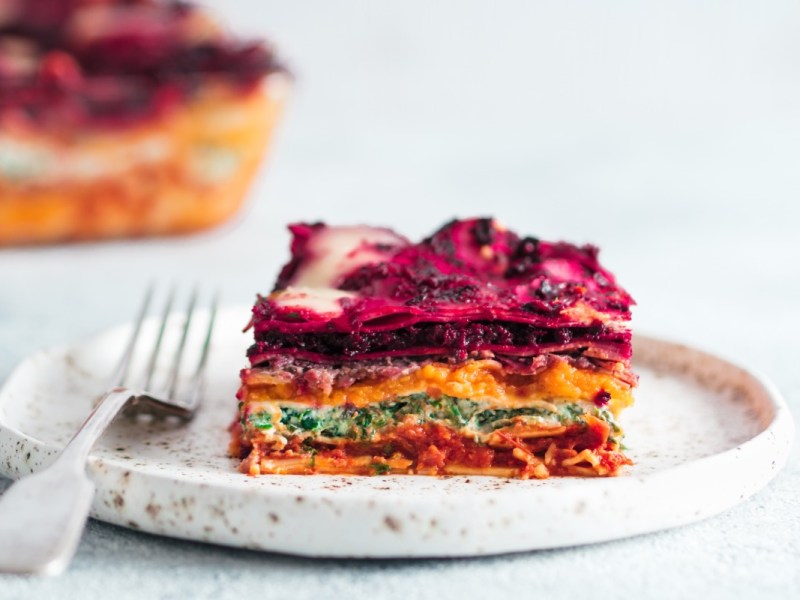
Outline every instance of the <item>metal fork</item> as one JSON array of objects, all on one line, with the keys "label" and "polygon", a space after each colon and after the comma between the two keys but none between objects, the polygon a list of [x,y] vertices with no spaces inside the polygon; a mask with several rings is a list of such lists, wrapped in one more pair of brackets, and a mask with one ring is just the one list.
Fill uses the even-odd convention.
[{"label": "metal fork", "polygon": [[95,407],[74,436],[50,466],[13,484],[0,498],[0,573],[56,575],[64,571],[75,553],[88,517],[96,486],[86,474],[86,466],[91,449],[115,417],[125,408],[133,414],[147,413],[156,417],[173,416],[186,420],[191,419],[199,404],[217,308],[217,296],[212,300],[207,328],[198,363],[188,383],[188,393],[178,395],[178,384],[182,360],[197,301],[197,290],[191,295],[177,348],[173,355],[165,384],[157,389],[153,387],[157,362],[175,296],[174,287],[167,300],[161,318],[156,339],[143,376],[136,386],[126,387],[133,357],[153,295],[153,287],[148,290],[135,322],[133,331],[112,380],[112,386],[98,400]]}]

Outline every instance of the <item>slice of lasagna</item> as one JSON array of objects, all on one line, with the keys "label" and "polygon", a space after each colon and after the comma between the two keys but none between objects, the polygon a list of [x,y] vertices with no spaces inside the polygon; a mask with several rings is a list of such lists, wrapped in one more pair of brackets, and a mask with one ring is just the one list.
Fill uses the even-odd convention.
[{"label": "slice of lasagna", "polygon": [[233,426],[232,454],[242,458],[241,471],[250,474],[461,474],[544,479],[550,475],[613,476],[630,461],[622,452],[622,432],[615,419],[631,403],[636,377],[631,371],[630,297],[598,262],[596,248],[521,237],[489,218],[450,222],[416,245],[387,228],[331,227],[319,223],[292,225],[292,259],[282,269],[273,293],[256,301],[251,324],[256,342],[247,350],[251,366],[241,372],[239,418]]}]

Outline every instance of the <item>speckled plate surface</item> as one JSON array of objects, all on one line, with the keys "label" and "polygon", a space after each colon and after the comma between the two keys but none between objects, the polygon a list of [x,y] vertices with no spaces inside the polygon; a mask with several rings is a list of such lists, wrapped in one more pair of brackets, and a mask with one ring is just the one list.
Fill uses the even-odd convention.
[{"label": "speckled plate surface", "polygon": [[[236,462],[226,456],[227,426],[235,415],[235,392],[249,336],[240,332],[249,317],[248,307],[226,309],[220,314],[211,357],[207,401],[196,419],[189,425],[135,423],[122,418],[112,426],[93,453],[88,469],[99,489],[93,507],[93,517],[146,532],[241,547],[314,556],[387,557],[479,555],[599,542],[686,524],[714,515],[750,496],[773,478],[786,461],[795,430],[786,405],[774,387],[764,380],[714,356],[686,347],[644,337],[635,339],[636,369],[642,378],[636,405],[622,417],[628,448],[635,465],[620,477],[608,479],[558,479],[523,481],[476,477],[429,478],[414,476],[379,477],[299,476],[247,477],[236,472]],[[0,473],[16,478],[46,465],[77,429],[106,382],[130,332],[129,326],[122,326],[68,347],[43,351],[22,362],[0,391]],[[176,333],[181,317],[175,315],[168,336]],[[143,334],[155,335],[155,323],[148,323]]]}]

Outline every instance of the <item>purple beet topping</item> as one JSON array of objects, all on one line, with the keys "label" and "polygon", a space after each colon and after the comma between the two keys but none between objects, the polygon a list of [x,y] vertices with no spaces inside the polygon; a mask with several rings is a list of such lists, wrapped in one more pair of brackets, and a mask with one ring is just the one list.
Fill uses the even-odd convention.
[{"label": "purple beet topping", "polygon": [[[465,355],[485,350],[509,356],[531,356],[547,352],[581,353],[601,359],[630,362],[630,332],[624,324],[630,318],[631,297],[598,262],[596,248],[520,237],[489,219],[454,220],[418,244],[402,244],[390,249],[387,259],[368,263],[340,276],[335,286],[357,295],[341,302],[343,313],[333,318],[306,310],[280,306],[262,297],[253,309],[256,344],[248,352],[253,364],[280,353],[316,360],[353,359],[393,356]],[[310,240],[325,233],[327,227],[319,223],[293,225],[292,259],[282,270],[275,289],[290,287],[299,268],[314,257],[308,250]]]},{"label": "purple beet topping", "polygon": [[612,397],[610,393],[604,389],[600,389],[595,395],[593,399],[594,403],[599,407],[606,406],[610,401]]},{"label": "purple beet topping", "polygon": [[534,356],[546,353],[582,351],[591,347],[593,357],[624,362],[630,360],[630,332],[605,332],[603,327],[542,329],[520,324],[499,322],[489,323],[474,322],[468,323],[422,323],[390,331],[350,333],[322,332],[296,334],[277,331],[261,333],[249,351],[251,357],[281,353],[312,359],[325,356],[355,359],[401,356],[453,355],[463,361],[473,353],[487,350],[497,354],[516,356]]},{"label": "purple beet topping", "polygon": [[129,125],[167,113],[171,108],[192,96],[201,84],[212,79],[243,91],[251,90],[264,75],[282,69],[271,50],[262,43],[235,40],[216,31],[198,32],[200,14],[184,2],[145,0],[112,0],[102,3],[90,3],[83,0],[3,0],[10,2],[7,16],[0,19],[0,120],[8,119],[31,126],[44,125],[67,127]]}]

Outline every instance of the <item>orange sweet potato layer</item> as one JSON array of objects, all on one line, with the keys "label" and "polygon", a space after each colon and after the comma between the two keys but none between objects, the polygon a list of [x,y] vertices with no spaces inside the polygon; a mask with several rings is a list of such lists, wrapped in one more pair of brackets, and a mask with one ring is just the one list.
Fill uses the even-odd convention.
[{"label": "orange sweet potato layer", "polygon": [[602,371],[575,368],[564,361],[558,361],[544,371],[532,376],[504,373],[501,363],[491,360],[474,360],[458,365],[431,363],[411,374],[380,382],[361,381],[347,388],[333,390],[328,394],[303,394],[294,384],[275,381],[269,374],[253,371],[246,378],[240,392],[240,399],[245,402],[292,401],[316,405],[333,405],[352,404],[357,407],[415,393],[424,392],[432,396],[446,395],[458,398],[480,399],[491,398],[511,407],[521,405],[530,400],[592,400],[602,389],[610,394],[609,408],[615,414],[633,403],[631,386]]}]

